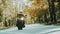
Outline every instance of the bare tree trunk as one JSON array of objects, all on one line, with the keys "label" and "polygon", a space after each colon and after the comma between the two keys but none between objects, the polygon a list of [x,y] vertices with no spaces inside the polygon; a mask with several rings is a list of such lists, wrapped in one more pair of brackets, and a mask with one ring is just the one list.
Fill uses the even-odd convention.
[{"label": "bare tree trunk", "polygon": [[47,24],[48,22],[47,13],[45,11],[44,16],[44,20]]}]

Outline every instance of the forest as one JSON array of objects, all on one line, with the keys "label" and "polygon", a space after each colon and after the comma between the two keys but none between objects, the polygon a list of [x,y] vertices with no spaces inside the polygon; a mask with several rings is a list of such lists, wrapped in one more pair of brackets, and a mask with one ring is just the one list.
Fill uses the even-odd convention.
[{"label": "forest", "polygon": [[[0,0],[0,26],[3,27],[11,27],[16,25],[17,15],[19,13],[22,11],[25,16],[26,14],[25,20],[25,24],[35,24],[36,23],[48,25],[60,25],[60,0],[21,0],[23,1],[19,0]],[[19,2],[18,3],[18,1],[19,1]],[[7,21],[7,22],[6,23],[6,21]]]}]

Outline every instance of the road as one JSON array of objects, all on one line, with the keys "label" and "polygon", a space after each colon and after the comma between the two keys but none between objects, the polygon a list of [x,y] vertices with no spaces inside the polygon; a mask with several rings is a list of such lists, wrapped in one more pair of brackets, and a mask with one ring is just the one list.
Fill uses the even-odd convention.
[{"label": "road", "polygon": [[35,24],[29,24],[31,25],[26,25],[25,29],[24,27],[23,30],[18,30],[17,27],[15,27],[3,30],[0,30],[0,34],[59,34],[60,32],[60,26],[47,25]]}]

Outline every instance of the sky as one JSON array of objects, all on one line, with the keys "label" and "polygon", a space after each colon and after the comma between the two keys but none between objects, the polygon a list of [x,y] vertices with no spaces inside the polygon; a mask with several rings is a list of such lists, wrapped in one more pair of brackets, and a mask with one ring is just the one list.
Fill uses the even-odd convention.
[{"label": "sky", "polygon": [[23,10],[22,6],[23,8],[23,5],[28,5],[30,8],[31,4],[29,1],[30,0],[16,0],[16,2],[15,4],[15,0],[13,0],[13,5],[16,5],[17,2],[17,6],[19,9],[18,10],[22,11]]}]

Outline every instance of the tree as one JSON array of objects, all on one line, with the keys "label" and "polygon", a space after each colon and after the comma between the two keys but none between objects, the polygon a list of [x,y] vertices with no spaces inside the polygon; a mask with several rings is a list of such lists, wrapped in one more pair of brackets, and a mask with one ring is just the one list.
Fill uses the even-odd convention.
[{"label": "tree", "polygon": [[59,9],[60,12],[60,0],[57,0]]},{"label": "tree", "polygon": [[50,13],[51,22],[56,22],[56,14],[55,11],[56,13],[55,9],[55,5],[54,4],[55,0],[48,0],[49,5],[49,9]]},{"label": "tree", "polygon": [[1,7],[0,9],[0,22],[2,22],[2,11],[3,11]]}]

